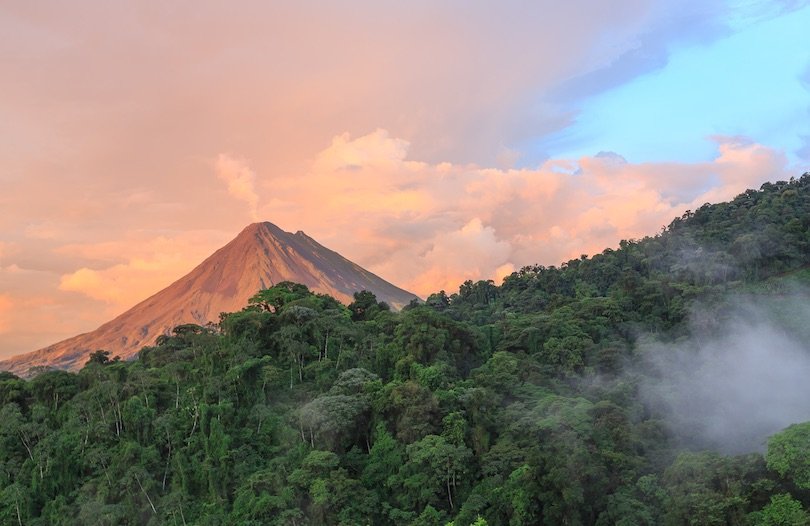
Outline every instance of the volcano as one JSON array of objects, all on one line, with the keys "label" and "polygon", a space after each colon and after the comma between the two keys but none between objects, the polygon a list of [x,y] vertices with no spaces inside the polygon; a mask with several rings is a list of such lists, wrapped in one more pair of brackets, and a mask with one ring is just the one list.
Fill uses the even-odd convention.
[{"label": "volcano", "polygon": [[47,366],[72,370],[80,369],[93,351],[103,349],[124,359],[132,358],[144,346],[153,344],[157,336],[168,333],[176,326],[189,323],[204,324],[218,321],[220,313],[241,310],[256,292],[286,280],[306,285],[315,292],[331,295],[345,304],[351,303],[355,292],[368,290],[397,310],[418,297],[395,286],[320,244],[303,232],[289,233],[268,222],[250,224],[233,240],[210,256],[187,275],[93,331],[70,338],[34,352],[16,356],[0,362],[0,369],[24,376],[32,367]]}]

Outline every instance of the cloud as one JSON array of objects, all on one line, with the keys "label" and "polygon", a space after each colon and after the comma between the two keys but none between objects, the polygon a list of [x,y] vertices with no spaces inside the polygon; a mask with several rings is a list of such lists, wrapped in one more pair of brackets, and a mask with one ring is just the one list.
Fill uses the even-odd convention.
[{"label": "cloud", "polygon": [[61,256],[72,257],[96,263],[95,268],[85,266],[59,276],[59,291],[76,292],[105,304],[108,315],[117,314],[165,287],[192,269],[226,241],[228,234],[222,235],[204,231],[190,231],[168,237],[142,238],[136,241],[129,240],[84,244],[73,244],[60,247],[57,251]]},{"label": "cloud", "polygon": [[31,224],[26,227],[24,231],[25,236],[32,239],[54,239],[58,237],[60,233],[60,230],[58,226],[54,224],[46,224],[40,223],[38,224]]},{"label": "cloud", "polygon": [[508,270],[535,263],[556,264],[584,253],[592,254],[617,245],[620,240],[654,234],[687,209],[695,209],[704,203],[730,199],[748,187],[757,187],[766,180],[790,177],[785,154],[739,137],[713,137],[716,153],[713,161],[694,163],[630,163],[614,152],[575,159],[551,159],[532,169],[485,168],[473,164],[429,163],[409,160],[409,143],[380,129],[361,137],[340,134],[314,158],[307,172],[294,181],[275,181],[273,186],[274,204],[261,209],[262,215],[290,230],[304,229],[317,239],[389,280],[424,296],[442,288],[452,292],[466,279],[501,279]]},{"label": "cloud", "polygon": [[322,173],[360,170],[366,168],[389,169],[394,168],[396,164],[401,163],[406,158],[410,143],[404,140],[390,137],[388,130],[378,129],[371,133],[352,140],[350,133],[344,133],[333,138],[330,146],[319,153],[312,167],[314,171]]},{"label": "cloud", "polygon": [[467,279],[477,280],[483,277],[496,277],[498,271],[502,272],[511,265],[507,260],[511,252],[510,244],[506,241],[497,239],[493,228],[484,226],[479,218],[475,217],[459,229],[453,231],[437,233],[431,241],[431,246],[420,259],[420,263],[424,265],[410,282],[410,287],[419,291],[426,297],[429,291],[445,290],[452,292],[457,291],[460,284]]},{"label": "cloud", "polygon": [[9,295],[5,294],[0,294],[0,334],[7,332],[10,328],[10,324],[8,319],[8,315],[9,311],[13,308],[13,304],[11,299]]},{"label": "cloud", "polygon": [[[241,152],[263,178],[292,173],[326,141],[346,129],[355,134],[380,126],[407,140],[418,159],[493,164],[506,148],[568,125],[574,111],[549,99],[548,93],[573,78],[607,68],[629,52],[663,54],[668,43],[722,18],[719,1],[673,0],[620,0],[603,5],[589,1],[527,3],[510,0],[497,5],[445,3],[415,0],[405,7],[360,0],[343,5],[301,2],[286,6],[258,2],[237,13],[213,3],[197,7],[193,19],[181,11],[95,3],[77,9],[64,6],[41,12],[22,5],[10,8],[0,25],[7,37],[0,46],[10,78],[0,108],[13,141],[2,161],[8,173],[44,176],[61,167],[53,181],[64,192],[67,172],[83,181],[102,181],[114,172],[129,186],[149,181],[155,187],[189,191],[199,176],[197,161],[224,151]],[[621,76],[626,78],[649,69],[646,63]]]},{"label": "cloud", "polygon": [[250,215],[254,221],[258,221],[258,216],[257,211],[259,198],[255,189],[255,183],[256,177],[255,173],[251,170],[246,161],[234,158],[225,154],[220,154],[217,159],[216,168],[218,178],[226,182],[229,193],[235,198],[248,203]]},{"label": "cloud", "polygon": [[145,299],[147,291],[155,292],[169,285],[173,280],[172,276],[181,276],[184,271],[189,271],[193,266],[186,258],[174,255],[157,255],[151,259],[133,259],[125,263],[116,265],[100,270],[95,270],[84,267],[61,277],[59,287],[60,291],[78,292],[94,299],[110,304],[116,313],[130,306],[139,299]]},{"label": "cloud", "polygon": [[806,290],[791,285],[777,297],[758,297],[734,296],[725,299],[725,305],[694,309],[690,326],[690,336],[675,343],[648,341],[642,344],[639,353],[640,363],[654,372],[641,385],[641,397],[668,420],[676,436],[693,446],[718,449],[726,453],[738,454],[764,450],[767,437],[791,424],[810,420],[810,408],[807,404],[810,388],[806,380],[810,370],[810,349],[807,344],[808,295]]},{"label": "cloud", "polygon": [[100,324],[98,318],[106,313],[90,300],[80,298],[71,298],[68,302],[57,289],[59,279],[47,272],[28,270],[13,264],[0,267],[0,310],[0,359],[18,353],[34,350],[69,336],[94,328]]},{"label": "cloud", "polygon": [[[7,246],[5,257],[0,263],[0,289],[6,306],[10,300],[13,307],[0,313],[0,321],[6,330],[0,333],[0,359],[11,355],[38,349],[71,336],[92,330],[182,276],[233,237],[234,231],[191,230],[157,235],[152,231],[132,231],[121,235],[119,239],[97,242],[79,242],[69,243],[47,250],[31,251],[30,247],[15,243]],[[59,265],[30,266],[43,258],[58,261]]]}]

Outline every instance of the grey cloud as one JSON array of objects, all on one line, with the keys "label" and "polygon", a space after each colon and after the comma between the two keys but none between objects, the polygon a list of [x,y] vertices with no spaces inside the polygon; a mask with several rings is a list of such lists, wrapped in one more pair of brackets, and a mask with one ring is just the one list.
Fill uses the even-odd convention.
[{"label": "grey cloud", "polygon": [[690,336],[675,343],[646,342],[639,350],[656,375],[642,384],[642,393],[649,404],[667,418],[675,434],[689,446],[713,448],[730,454],[764,450],[767,437],[791,424],[810,420],[810,331],[810,296],[807,291],[797,289],[785,295],[760,297],[734,296],[720,307],[698,308],[693,314]]}]

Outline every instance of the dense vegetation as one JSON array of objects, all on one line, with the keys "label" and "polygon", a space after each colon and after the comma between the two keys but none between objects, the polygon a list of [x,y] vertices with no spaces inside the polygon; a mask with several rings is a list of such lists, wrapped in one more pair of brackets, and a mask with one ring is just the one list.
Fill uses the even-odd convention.
[{"label": "dense vegetation", "polygon": [[42,370],[28,381],[0,372],[0,524],[255,524],[285,525],[328,524],[499,525],[808,524],[810,499],[810,424],[794,425],[771,439],[767,452],[733,457],[695,449],[638,395],[639,369],[633,366],[639,334],[674,340],[690,331],[686,320],[693,301],[711,302],[729,290],[750,287],[767,294],[775,277],[806,268],[810,262],[810,173],[800,179],[764,185],[724,204],[706,205],[675,220],[657,236],[621,243],[620,248],[553,267],[527,267],[505,279],[503,284],[465,282],[455,294],[438,293],[395,314],[368,292],[358,293],[349,307],[288,282],[258,293],[243,311],[224,315],[216,327],[180,326],[130,362],[120,362],[99,350],[78,374]]}]

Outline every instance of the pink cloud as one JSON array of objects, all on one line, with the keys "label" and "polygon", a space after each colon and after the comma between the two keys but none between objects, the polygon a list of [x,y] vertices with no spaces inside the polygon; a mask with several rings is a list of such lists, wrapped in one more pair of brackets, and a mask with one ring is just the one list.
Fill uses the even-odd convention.
[{"label": "pink cloud", "polygon": [[[0,289],[4,298],[13,305],[13,309],[6,308],[0,317],[7,331],[0,335],[0,357],[36,349],[73,335],[91,330],[185,274],[233,236],[233,232],[189,230],[175,235],[151,237],[149,232],[130,232],[113,241],[71,243],[57,247],[43,255],[63,262],[54,268],[34,270],[12,263],[5,265],[0,260]],[[7,250],[9,260],[22,260],[28,247],[16,243],[14,250]],[[67,271],[58,270],[71,262],[75,265]]]},{"label": "pink cloud", "polygon": [[225,154],[220,154],[217,159],[216,166],[217,174],[218,178],[224,181],[227,185],[228,192],[235,198],[248,204],[250,216],[254,221],[258,221],[258,216],[257,211],[259,198],[256,192],[255,187],[256,174],[251,170],[246,161],[234,158]]},{"label": "pink cloud", "polygon": [[8,331],[10,327],[8,316],[9,312],[13,307],[13,303],[10,297],[6,294],[0,294],[0,335]]},{"label": "pink cloud", "polygon": [[535,169],[498,169],[448,163],[433,164],[408,160],[408,143],[379,130],[354,139],[346,134],[337,137],[313,162],[301,179],[274,187],[275,198],[295,206],[261,209],[263,217],[273,218],[290,228],[303,228],[316,238],[391,280],[424,296],[441,288],[454,291],[464,279],[501,279],[508,269],[535,263],[556,264],[584,253],[592,254],[626,239],[654,234],[689,207],[694,209],[707,201],[727,200],[748,187],[757,187],[767,179],[786,177],[787,163],[783,154],[758,144],[742,144],[735,140],[719,140],[717,157],[709,163],[629,163],[617,156],[597,156],[571,160],[550,160]]},{"label": "pink cloud", "polygon": [[177,278],[188,272],[220,246],[217,240],[224,244],[225,238],[206,232],[190,231],[170,237],[142,238],[137,241],[114,241],[66,245],[55,249],[57,253],[67,256],[73,256],[94,263],[94,268],[82,267],[59,276],[59,291],[76,292],[106,304],[105,312],[118,313],[170,284]]}]

